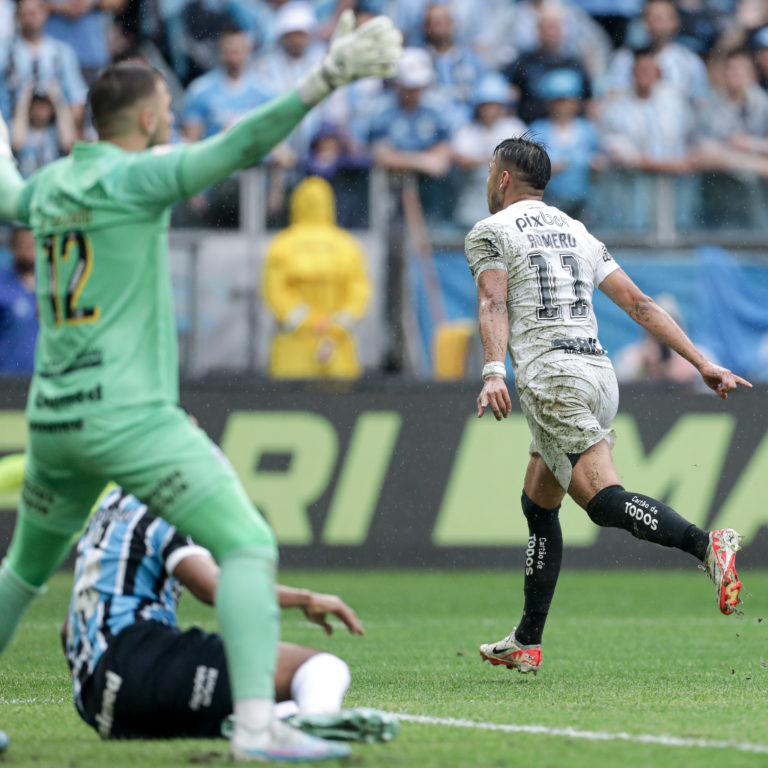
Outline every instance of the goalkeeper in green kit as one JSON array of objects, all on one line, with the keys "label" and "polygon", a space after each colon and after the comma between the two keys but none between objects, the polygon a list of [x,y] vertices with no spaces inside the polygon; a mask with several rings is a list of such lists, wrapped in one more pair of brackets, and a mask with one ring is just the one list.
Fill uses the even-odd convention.
[{"label": "goalkeeper in green kit", "polygon": [[27,467],[14,536],[0,570],[0,651],[8,643],[24,611],[67,554],[87,512],[110,479],[143,500],[151,510],[210,550],[222,568],[215,601],[232,686],[236,724],[231,744],[233,758],[247,762],[318,760],[348,755],[348,745],[314,738],[273,719],[273,678],[279,632],[279,614],[274,585],[277,550],[272,530],[253,506],[228,464],[218,460],[214,446],[179,408],[176,335],[166,248],[170,206],[259,161],[300,122],[304,115],[336,87],[365,76],[393,76],[402,45],[400,33],[386,17],[377,17],[355,29],[352,11],[346,11],[322,64],[307,73],[293,90],[254,111],[226,132],[189,146],[166,147],[172,123],[169,90],[155,69],[127,63],[107,67],[90,89],[89,100],[99,142],[76,144],[71,155],[46,166],[24,183],[11,160],[5,127],[0,119],[0,216],[30,225],[37,240],[36,274],[40,332],[27,410],[29,437]]}]

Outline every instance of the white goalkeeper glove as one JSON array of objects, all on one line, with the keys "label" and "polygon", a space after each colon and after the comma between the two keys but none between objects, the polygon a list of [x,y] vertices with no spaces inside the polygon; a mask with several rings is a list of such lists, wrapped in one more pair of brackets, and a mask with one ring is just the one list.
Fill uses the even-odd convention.
[{"label": "white goalkeeper glove", "polygon": [[355,29],[354,11],[347,9],[341,15],[328,50],[322,62],[302,77],[297,86],[299,96],[305,105],[313,107],[338,87],[368,76],[387,78],[395,75],[398,61],[402,52],[402,34],[394,25],[391,19],[385,16],[377,16]]}]

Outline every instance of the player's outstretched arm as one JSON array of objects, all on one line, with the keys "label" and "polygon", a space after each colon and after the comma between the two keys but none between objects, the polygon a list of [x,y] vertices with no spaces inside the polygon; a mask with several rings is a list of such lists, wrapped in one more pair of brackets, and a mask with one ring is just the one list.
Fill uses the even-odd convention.
[{"label": "player's outstretched arm", "polygon": [[8,128],[0,114],[0,218],[10,221],[20,221],[19,202],[25,183],[18,171],[12,156],[9,140]]},{"label": "player's outstretched arm", "polygon": [[713,363],[704,357],[681,328],[669,314],[639,289],[623,270],[617,269],[608,276],[599,286],[600,290],[626,312],[629,316],[661,342],[672,348],[696,367],[705,383],[723,399],[727,399],[728,393],[740,385],[751,388],[751,383],[735,374],[728,369]]},{"label": "player's outstretched arm", "polygon": [[402,35],[387,16],[377,16],[355,30],[353,13],[349,9],[341,15],[336,33],[322,62],[305,75],[294,90],[263,105],[225,132],[193,145],[188,148],[180,169],[181,182],[185,196],[191,196],[220,181],[237,171],[256,164],[293,130],[310,109],[338,87],[367,76],[392,77],[402,50]]},{"label": "player's outstretched arm", "polygon": [[[280,608],[301,607],[308,620],[321,626],[329,636],[334,630],[326,617],[330,614],[340,619],[352,634],[364,634],[363,627],[353,609],[348,606],[336,595],[316,593],[305,589],[298,589],[277,584],[276,591]],[[207,551],[197,548],[183,557],[174,568],[173,574],[196,598],[209,605],[214,604],[215,592],[220,573],[220,569],[212,556]]]},{"label": "player's outstretched arm", "polygon": [[507,292],[507,271],[500,269],[487,269],[479,274],[477,283],[478,287],[478,314],[480,335],[484,351],[483,386],[480,394],[477,399],[478,417],[482,417],[486,408],[490,407],[497,421],[507,417],[511,410],[511,402],[505,381],[505,364],[508,335]]}]

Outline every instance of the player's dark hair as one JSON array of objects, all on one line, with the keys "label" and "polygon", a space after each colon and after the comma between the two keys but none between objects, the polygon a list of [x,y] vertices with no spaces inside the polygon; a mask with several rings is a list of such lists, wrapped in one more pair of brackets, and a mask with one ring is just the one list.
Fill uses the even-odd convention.
[{"label": "player's dark hair", "polygon": [[132,61],[109,65],[101,73],[89,90],[88,98],[94,127],[101,138],[110,135],[112,126],[121,112],[141,100],[150,96],[156,92],[158,79],[163,78],[157,69],[139,62]]},{"label": "player's dark hair", "polygon": [[518,174],[521,180],[537,190],[544,190],[551,177],[551,164],[550,159],[542,144],[536,141],[527,134],[507,139],[499,143],[493,152],[497,168]]}]

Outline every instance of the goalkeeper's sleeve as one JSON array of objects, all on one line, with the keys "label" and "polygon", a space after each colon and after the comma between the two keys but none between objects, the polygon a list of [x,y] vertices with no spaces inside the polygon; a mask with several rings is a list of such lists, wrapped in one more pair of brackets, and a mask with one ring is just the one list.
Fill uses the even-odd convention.
[{"label": "goalkeeper's sleeve", "polygon": [[236,171],[255,165],[262,159],[295,128],[310,109],[303,103],[295,89],[282,96],[268,102],[252,112],[229,129],[216,135],[187,147],[179,168],[179,180],[184,196],[191,196],[226,178]]}]

